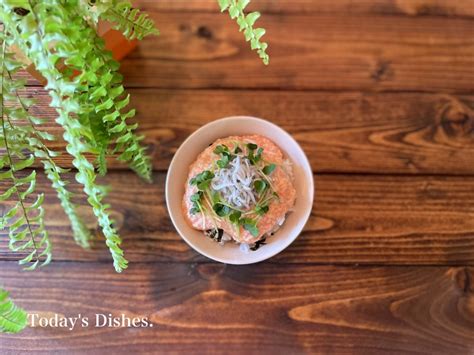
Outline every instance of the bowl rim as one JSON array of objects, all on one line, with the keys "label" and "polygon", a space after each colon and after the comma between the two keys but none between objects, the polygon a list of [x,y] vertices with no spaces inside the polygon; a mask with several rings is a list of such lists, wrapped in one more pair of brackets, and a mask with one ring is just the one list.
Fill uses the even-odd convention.
[{"label": "bowl rim", "polygon": [[[272,122],[268,120],[252,116],[240,115],[219,118],[207,123],[200,127],[188,136],[181,144],[174,154],[169,166],[165,182],[165,197],[167,210],[174,227],[180,236],[191,248],[209,259],[226,264],[235,265],[246,265],[258,263],[271,258],[284,250],[298,238],[308,221],[312,211],[312,207],[314,203],[314,173],[307,156],[303,149],[296,139],[284,129]],[[211,255],[204,249],[192,243],[190,239],[185,236],[185,232],[181,230],[179,225],[175,219],[170,204],[170,199],[169,192],[171,183],[170,181],[174,166],[180,153],[185,149],[185,147],[192,139],[213,127],[227,121],[242,120],[258,121],[268,125],[277,130],[293,142],[301,152],[303,160],[301,165],[304,165],[302,170],[311,172],[311,178],[308,182],[308,188],[310,192],[310,197],[311,207],[302,214],[301,219],[303,223],[300,230],[291,238],[286,238],[282,246],[274,251],[256,258],[251,261],[244,260],[240,261],[230,261],[224,258],[217,256]]]}]

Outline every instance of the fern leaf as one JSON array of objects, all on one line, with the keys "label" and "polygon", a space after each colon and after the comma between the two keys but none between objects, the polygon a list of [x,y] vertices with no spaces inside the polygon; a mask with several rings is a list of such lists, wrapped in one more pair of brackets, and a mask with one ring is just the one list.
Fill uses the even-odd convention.
[{"label": "fern leaf", "polygon": [[[13,34],[15,42],[28,57],[34,62],[35,66],[48,81],[47,88],[52,99],[51,104],[56,110],[59,116],[56,120],[64,129],[63,136],[67,143],[67,152],[73,156],[73,164],[78,171],[76,175],[76,180],[81,183],[100,225],[113,258],[115,269],[119,272],[127,267],[127,262],[120,247],[121,239],[112,224],[107,205],[102,202],[105,195],[104,187],[96,184],[96,175],[94,167],[85,157],[86,153],[96,153],[95,149],[87,142],[94,137],[89,127],[85,126],[78,120],[74,118],[75,114],[88,113],[89,107],[83,107],[77,97],[90,78],[89,72],[83,71],[76,77],[72,78],[62,75],[56,67],[56,63],[60,55],[69,58],[71,63],[83,63],[89,50],[85,39],[81,35],[86,24],[75,16],[71,7],[76,7],[76,2],[64,2],[57,0],[50,0],[36,1],[30,0],[28,8],[29,14],[19,18],[15,15],[13,6],[5,3],[0,14],[0,18],[9,32]],[[54,25],[49,25],[45,21],[49,18],[54,18]],[[22,33],[18,33],[19,21],[22,25]],[[50,48],[54,43],[54,51]]]},{"label": "fern leaf", "polygon": [[61,178],[61,173],[65,172],[64,170],[57,166],[53,160],[49,158],[41,160],[43,164],[47,178],[51,181],[52,187],[56,190],[58,198],[62,207],[69,219],[73,233],[74,238],[77,244],[86,249],[90,249],[90,242],[93,238],[92,234],[83,221],[77,214],[77,206],[71,202],[72,194],[66,188],[67,183]]},{"label": "fern leaf", "polygon": [[108,152],[108,145],[116,145],[111,152],[119,154],[118,159],[127,163],[141,177],[150,182],[152,169],[150,159],[146,153],[146,149],[140,143],[142,137],[135,135],[136,124],[128,124],[128,120],[134,117],[136,111],[126,109],[129,103],[129,96],[124,89],[121,76],[118,72],[119,63],[114,60],[111,53],[105,49],[104,41],[91,29],[81,32],[87,42],[89,49],[84,66],[89,73],[94,71],[96,80],[89,80],[87,86],[79,97],[82,107],[90,107],[89,111],[78,115],[82,123],[89,125],[94,133],[92,144],[97,150],[98,156],[96,161],[100,175],[106,172],[106,161],[105,157]]},{"label": "fern leaf", "polygon": [[43,195],[37,195],[36,200],[29,206],[28,200],[34,198],[34,192],[36,184],[36,173],[33,169],[29,175],[21,177],[17,174],[32,165],[34,161],[34,156],[31,152],[27,140],[30,132],[15,122],[24,118],[24,111],[12,104],[11,100],[13,96],[4,94],[13,92],[19,85],[6,79],[6,68],[11,66],[6,53],[6,44],[2,32],[1,39],[1,47],[0,78],[2,91],[0,97],[0,135],[5,154],[0,160],[0,168],[7,167],[7,171],[0,175],[0,181],[8,179],[11,183],[7,191],[0,195],[0,201],[4,201],[8,198],[15,196],[17,200],[16,204],[2,216],[0,226],[9,230],[9,248],[15,252],[28,252],[27,256],[20,260],[20,264],[25,266],[25,270],[33,270],[39,265],[47,265],[51,260],[51,245],[48,234],[44,226],[44,211],[42,207]]},{"label": "fern leaf", "polygon": [[[108,146],[110,144],[111,138],[106,125],[102,121],[101,117],[93,111],[89,113],[84,115],[80,115],[80,119],[85,121],[84,124],[87,124],[90,128],[92,132],[93,136],[92,144],[97,150],[97,155],[96,162],[98,174],[102,176],[106,175],[107,169],[107,163],[106,158]],[[90,97],[89,100],[93,103],[97,102],[100,99],[96,97]],[[85,100],[87,95],[87,92],[81,95],[82,99]],[[94,90],[94,86],[90,86],[89,90]],[[100,87],[102,89],[106,90],[104,87]]]},{"label": "fern leaf", "polygon": [[9,298],[9,293],[0,287],[0,332],[7,333],[18,333],[22,330],[27,326],[27,313],[21,308],[15,305]]},{"label": "fern leaf", "polygon": [[[17,175],[19,165],[14,163],[10,163],[9,174],[3,174],[0,181],[8,177],[12,184],[9,190],[11,194],[4,195],[0,196],[0,201],[4,201],[12,195],[16,196],[17,200],[16,204],[11,208],[6,211],[2,218],[1,228],[8,228],[9,240],[10,238],[9,247],[13,252],[22,252],[29,251],[28,255],[20,261],[20,265],[30,265],[25,269],[30,270],[34,269],[39,265],[47,265],[51,260],[51,245],[48,234],[44,226],[44,211],[41,205],[42,201],[42,195],[37,195],[36,200],[31,204],[34,208],[28,207],[27,200],[33,196],[36,180],[36,174],[34,170],[28,175],[20,178]],[[32,160],[28,159],[21,162],[21,166],[29,167],[32,163]],[[8,146],[8,156],[13,157],[13,152]],[[7,141],[6,131],[3,128],[2,134]],[[29,165],[25,165],[27,161]]]},{"label": "fern leaf", "polygon": [[[47,148],[43,141],[50,141],[56,138],[51,134],[37,130],[35,126],[43,123],[42,119],[32,116],[29,112],[30,106],[35,102],[33,100],[20,97],[18,91],[24,89],[25,81],[13,80],[13,75],[21,69],[21,64],[13,59],[13,54],[6,51],[4,62],[5,66],[4,73],[4,86],[10,94],[10,101],[17,112],[22,113],[18,116],[24,117],[27,124],[15,127],[17,131],[21,131],[26,138],[30,150],[36,158],[40,159],[45,169],[46,175],[51,182],[52,186],[56,191],[62,207],[70,221],[75,242],[84,248],[89,248],[92,235],[82,220],[77,214],[77,206],[71,202],[72,195],[66,188],[67,183],[60,177],[66,170],[59,168],[52,159],[56,154]],[[29,211],[42,207],[38,204],[34,204],[28,208]]]},{"label": "fern leaf", "polygon": [[260,41],[266,30],[262,28],[253,28],[256,21],[260,16],[260,12],[253,12],[247,15],[245,14],[244,10],[251,0],[218,0],[218,3],[222,12],[227,11],[232,19],[236,21],[239,26],[239,31],[243,31],[246,41],[249,42],[252,50],[256,50],[259,56],[265,65],[269,65],[269,57],[266,51],[268,47],[268,43]]},{"label": "fern leaf", "polygon": [[124,0],[119,0],[102,13],[102,18],[111,22],[114,24],[114,28],[122,32],[127,39],[131,40],[136,39],[140,40],[149,35],[159,35],[159,31],[155,26],[154,21],[149,18],[148,14],[141,12],[138,8],[133,8],[131,2]]}]

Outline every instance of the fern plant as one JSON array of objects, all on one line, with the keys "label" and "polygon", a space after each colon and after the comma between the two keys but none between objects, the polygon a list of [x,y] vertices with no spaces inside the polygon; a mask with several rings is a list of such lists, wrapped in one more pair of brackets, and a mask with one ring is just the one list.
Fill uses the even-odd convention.
[{"label": "fern plant", "polygon": [[244,11],[247,6],[250,2],[250,0],[218,0],[222,12],[227,11],[232,19],[235,19],[239,27],[239,31],[243,31],[246,41],[250,43],[252,50],[256,50],[263,62],[267,65],[269,64],[269,56],[266,51],[268,44],[260,41],[266,31],[262,28],[258,28],[254,29],[253,27],[257,19],[261,16],[259,12],[253,12],[246,15]]},{"label": "fern plant", "polygon": [[[7,188],[0,192],[1,209],[0,228],[8,231],[10,250],[23,254],[20,262],[27,271],[50,263],[52,256],[52,247],[45,224],[43,204],[44,194],[36,192],[36,171],[32,168],[35,161],[40,162],[70,222],[75,241],[84,248],[89,248],[93,236],[78,214],[72,192],[68,190],[64,175],[68,171],[56,165],[55,158],[58,154],[47,147],[47,142],[58,138],[41,130],[42,120],[30,113],[35,101],[22,96],[26,80],[19,80],[17,73],[26,66],[16,59],[14,49],[19,50],[31,61],[47,81],[46,88],[51,98],[50,106],[57,111],[56,122],[62,127],[67,153],[72,156],[76,182],[80,183],[105,238],[105,242],[111,253],[115,270],[120,272],[127,268],[128,263],[120,246],[122,241],[110,215],[110,206],[105,203],[107,187],[97,183],[96,177],[107,173],[107,157],[114,155],[144,179],[151,182],[152,174],[151,162],[141,141],[143,137],[136,134],[137,124],[129,123],[136,110],[128,108],[130,99],[123,86],[118,63],[105,48],[104,40],[96,32],[99,20],[108,21],[129,40],[139,39],[159,34],[152,19],[125,0],[0,0],[0,21],[3,25],[0,35],[0,79],[1,83],[0,108],[0,183]],[[267,44],[260,40],[266,30],[253,27],[260,14],[256,12],[246,15],[244,11],[250,0],[218,0],[222,12],[227,10],[264,63],[268,65]],[[6,291],[0,289],[0,331],[17,332],[26,326],[26,314],[9,300]]]},{"label": "fern plant", "polygon": [[16,333],[20,331],[26,327],[27,321],[27,315],[25,311],[14,304],[9,298],[9,293],[0,287],[0,332],[12,333]]}]

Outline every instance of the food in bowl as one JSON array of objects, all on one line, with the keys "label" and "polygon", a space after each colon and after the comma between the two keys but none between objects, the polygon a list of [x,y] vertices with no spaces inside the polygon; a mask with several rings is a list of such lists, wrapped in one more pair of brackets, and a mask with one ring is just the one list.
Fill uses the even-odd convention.
[{"label": "food in bowl", "polygon": [[277,145],[262,135],[243,135],[218,139],[201,153],[190,167],[182,204],[183,213],[187,221],[193,228],[203,231],[205,235],[222,244],[232,240],[240,244],[243,251],[254,250],[265,244],[266,239],[277,231],[283,224],[287,215],[295,204],[296,196],[291,165]]}]

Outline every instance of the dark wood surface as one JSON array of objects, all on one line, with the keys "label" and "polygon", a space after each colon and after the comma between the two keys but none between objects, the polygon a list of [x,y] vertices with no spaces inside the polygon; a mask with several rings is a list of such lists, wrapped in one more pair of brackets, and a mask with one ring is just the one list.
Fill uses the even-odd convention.
[{"label": "dark wood surface", "polygon": [[16,264],[1,261],[2,278],[14,293],[29,295],[21,302],[31,310],[46,315],[53,311],[62,314],[70,314],[71,310],[93,318],[96,312],[113,313],[121,312],[131,316],[147,314],[154,323],[153,328],[135,329],[114,328],[66,330],[55,330],[36,328],[27,331],[28,338],[20,342],[17,336],[1,336],[6,348],[16,355],[19,351],[60,350],[70,353],[124,353],[128,352],[167,353],[269,353],[286,354],[318,352],[332,354],[350,353],[371,354],[472,354],[473,335],[472,330],[472,285],[473,269],[458,267],[345,267],[308,264],[288,265],[265,263],[256,266],[229,266],[211,263],[133,263],[125,276],[110,272],[110,265],[102,263],[58,262],[37,273],[27,273],[19,280]]},{"label": "dark wood surface", "polygon": [[[156,170],[166,170],[174,153],[184,139],[200,126],[217,118],[235,115],[250,115],[270,119],[291,133],[305,149],[315,171],[319,173],[384,173],[464,175],[474,174],[474,95],[453,95],[438,93],[375,93],[345,92],[341,93],[259,90],[176,90],[151,88],[147,89],[131,89],[132,103],[137,108],[140,133],[144,134]],[[54,110],[48,107],[49,97],[41,88],[30,88],[24,95],[37,98],[39,102],[34,114],[49,119],[45,129],[60,135],[62,130],[54,124]],[[71,167],[71,158],[65,154],[56,159],[65,167]],[[52,148],[65,151],[64,141],[60,140],[51,144]],[[110,159],[110,166],[117,168],[123,167],[114,159]]]},{"label": "dark wood surface", "polygon": [[[284,252],[267,261],[269,263],[366,264],[402,265],[474,265],[474,239],[471,234],[474,229],[474,180],[463,177],[431,176],[315,174],[316,197],[310,219],[300,237]],[[113,217],[123,236],[127,258],[135,262],[200,262],[209,260],[191,250],[176,233],[167,213],[164,194],[165,173],[155,173],[153,185],[143,182],[131,172],[117,172],[109,172],[105,181],[113,187],[108,199],[113,207]],[[110,260],[109,252],[101,239],[97,240],[92,251],[83,251],[69,236],[67,221],[47,180],[42,176],[38,181],[38,189],[46,192],[46,216],[55,248],[55,260],[78,261]],[[10,253],[7,249],[7,235],[3,232],[0,236],[0,259],[17,259],[19,255]],[[86,202],[82,199],[80,212],[86,219],[90,228],[97,229],[96,222]],[[82,187],[77,183],[70,183],[71,190],[79,193]]]},{"label": "dark wood surface", "polygon": [[[67,315],[105,313],[147,316],[153,321],[153,328],[137,329],[113,328],[65,330],[33,328],[20,335],[0,335],[0,354],[52,352],[75,353],[200,353],[473,354],[474,345],[474,2],[470,0],[388,0],[290,1],[254,0],[251,6],[264,12],[259,22],[269,32],[265,37],[270,44],[271,66],[263,67],[228,17],[219,14],[214,0],[188,1],[136,1],[151,13],[163,35],[146,40],[121,65],[155,169],[152,184],[146,184],[111,159],[111,173],[103,180],[113,186],[109,198],[131,267],[122,274],[115,273],[91,212],[82,198],[80,212],[98,236],[90,252],[75,246],[63,212],[44,176],[39,177],[37,189],[46,191],[47,222],[54,245],[54,263],[39,272],[25,273],[14,261],[20,257],[8,251],[5,233],[0,231],[0,280],[20,305],[32,312]],[[189,248],[176,233],[167,214],[163,192],[166,169],[174,152],[189,134],[207,122],[229,115],[252,115],[267,118],[290,132],[304,146],[315,172],[316,196],[311,217],[302,234],[288,249],[264,263],[246,266],[228,266],[212,262]],[[39,99],[35,113],[48,119],[44,129],[60,134],[46,92],[31,79],[26,95]],[[57,160],[66,168],[72,164],[64,155]],[[64,151],[61,139],[51,146]],[[80,186],[72,181],[71,188],[79,192]]]},{"label": "dark wood surface", "polygon": [[[361,14],[423,16],[423,15],[446,16],[457,16],[470,17],[474,16],[474,9],[470,0],[459,0],[455,1],[449,0],[360,0],[356,1],[352,0],[317,0],[319,1],[308,0],[274,1],[276,0],[258,0],[253,2],[247,7],[251,11],[261,11],[267,13],[282,13],[286,14],[301,13],[330,13],[356,15]],[[151,10],[157,10],[161,12],[172,11],[198,11],[215,12],[216,6],[214,0],[185,1],[183,0],[161,0],[157,2],[153,0],[141,0],[140,3],[144,9]]]}]

